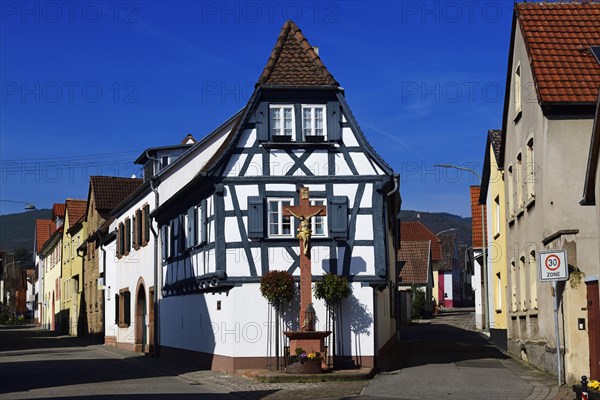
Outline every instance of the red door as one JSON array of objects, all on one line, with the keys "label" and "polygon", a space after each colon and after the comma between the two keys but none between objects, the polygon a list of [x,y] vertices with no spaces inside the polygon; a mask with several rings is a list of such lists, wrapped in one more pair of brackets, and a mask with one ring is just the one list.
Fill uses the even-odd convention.
[{"label": "red door", "polygon": [[590,360],[590,377],[594,379],[600,379],[600,309],[599,305],[600,301],[600,297],[598,281],[586,282],[587,290],[587,301],[588,323],[589,346]]}]

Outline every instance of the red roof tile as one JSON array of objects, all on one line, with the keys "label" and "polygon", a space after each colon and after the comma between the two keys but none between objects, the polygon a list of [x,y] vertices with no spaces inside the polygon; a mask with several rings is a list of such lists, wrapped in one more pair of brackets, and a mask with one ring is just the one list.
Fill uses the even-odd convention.
[{"label": "red roof tile", "polygon": [[401,241],[401,246],[398,252],[398,258],[402,265],[402,268],[400,272],[401,284],[424,284],[428,283],[429,276],[430,254],[430,247],[431,241]]},{"label": "red roof tile", "polygon": [[64,218],[66,209],[64,203],[55,203],[53,206],[52,218],[54,221],[57,217]]},{"label": "red roof tile", "polygon": [[583,102],[594,103],[598,94],[600,83],[600,67],[589,49],[592,45],[600,45],[600,2],[562,2],[556,3],[544,2],[542,3],[519,3],[515,5],[515,10],[528,52],[533,71],[538,97],[541,103]]},{"label": "red roof tile", "polygon": [[36,243],[36,253],[39,253],[40,250],[53,233],[55,229],[55,223],[53,220],[35,219]]},{"label": "red roof tile", "polygon": [[412,221],[408,222],[401,222],[401,241],[432,241],[432,261],[440,261],[442,257],[441,245],[438,237],[423,224],[418,221]]},{"label": "red roof tile", "polygon": [[[482,216],[481,205],[479,204],[480,190],[480,186],[471,186],[470,189],[471,206],[472,216],[472,246],[475,248],[482,248]],[[484,205],[484,213],[487,213],[486,207]],[[486,224],[486,230],[487,228],[487,222]]]},{"label": "red roof tile", "polygon": [[143,183],[143,179],[137,178],[128,178],[104,176],[90,176],[90,188],[93,192],[96,209],[102,214],[108,213],[118,205]]},{"label": "red roof tile", "polygon": [[85,214],[87,206],[87,201],[83,200],[67,199],[66,202],[66,209],[69,215],[69,228],[73,227]]},{"label": "red roof tile", "polygon": [[284,25],[273,49],[269,59],[256,85],[261,86],[339,86],[339,84],[325,66],[316,51],[309,43],[296,24],[289,19]]}]

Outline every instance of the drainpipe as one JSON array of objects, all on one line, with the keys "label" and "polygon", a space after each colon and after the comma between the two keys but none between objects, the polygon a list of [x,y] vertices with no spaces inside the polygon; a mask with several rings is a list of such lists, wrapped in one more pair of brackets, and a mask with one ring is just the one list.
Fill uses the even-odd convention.
[{"label": "drainpipe", "polygon": [[[159,337],[160,333],[159,326],[159,309],[158,305],[159,295],[159,290],[161,290],[162,285],[160,281],[162,277],[162,270],[160,274],[158,270],[161,265],[158,258],[158,245],[159,235],[149,220],[149,226],[154,238],[154,293],[153,297],[154,307],[153,306],[154,314],[154,323],[153,327],[154,333],[154,355],[157,359],[159,357],[160,349],[159,343],[160,343]],[[155,209],[159,208],[159,193],[157,187],[158,182],[154,175],[150,180],[150,187],[155,195]]]},{"label": "drainpipe", "polygon": [[[100,245],[99,247],[103,254],[102,260],[103,268],[103,279],[104,287],[107,288],[107,278],[106,255],[106,251],[104,247],[104,238],[98,230],[98,241]],[[101,328],[102,336],[105,337],[105,330],[106,308],[106,304],[107,300],[105,297],[109,292],[104,289],[101,291],[103,292],[102,299],[103,297],[102,306],[102,315],[104,316],[102,319],[102,324]]]}]

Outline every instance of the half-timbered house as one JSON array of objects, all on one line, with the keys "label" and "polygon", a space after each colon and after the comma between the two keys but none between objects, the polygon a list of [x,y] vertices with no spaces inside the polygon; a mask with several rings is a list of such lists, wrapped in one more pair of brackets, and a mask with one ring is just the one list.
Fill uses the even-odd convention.
[{"label": "half-timbered house", "polygon": [[[211,141],[193,159],[202,161],[200,168],[181,162],[177,173],[162,177],[156,186],[161,198],[159,207],[151,213],[161,230],[161,287],[159,341],[161,356],[185,358],[206,368],[229,370],[258,367],[263,368],[269,363],[269,348],[274,340],[268,302],[260,296],[259,283],[262,275],[271,270],[286,270],[299,278],[299,243],[296,237],[297,221],[283,215],[286,207],[298,204],[297,186],[308,186],[313,204],[326,206],[326,215],[312,218],[311,256],[313,282],[327,272],[346,276],[351,283],[352,295],[341,303],[342,315],[336,354],[356,365],[372,367],[384,346],[395,338],[396,328],[397,259],[400,199],[398,175],[371,147],[347,104],[343,90],[322,62],[318,54],[295,24],[289,20],[283,27],[268,61],[245,108],[226,123],[229,127],[210,134]],[[323,302],[315,301],[317,316],[323,323],[326,314]],[[290,318],[285,321],[287,329],[299,329],[298,319]],[[182,178],[188,177],[185,186],[181,187]]]}]

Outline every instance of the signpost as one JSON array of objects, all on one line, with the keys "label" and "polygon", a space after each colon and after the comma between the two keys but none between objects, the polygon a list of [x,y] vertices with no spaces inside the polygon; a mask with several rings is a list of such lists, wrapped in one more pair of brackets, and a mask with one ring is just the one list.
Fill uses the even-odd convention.
[{"label": "signpost", "polygon": [[540,281],[544,282],[551,281],[552,283],[554,299],[554,316],[555,324],[556,346],[557,357],[558,377],[558,385],[562,385],[562,370],[560,348],[559,326],[558,315],[558,303],[557,282],[568,280],[568,266],[566,250],[552,250],[548,251],[541,251],[539,254],[538,263],[539,277]]}]

